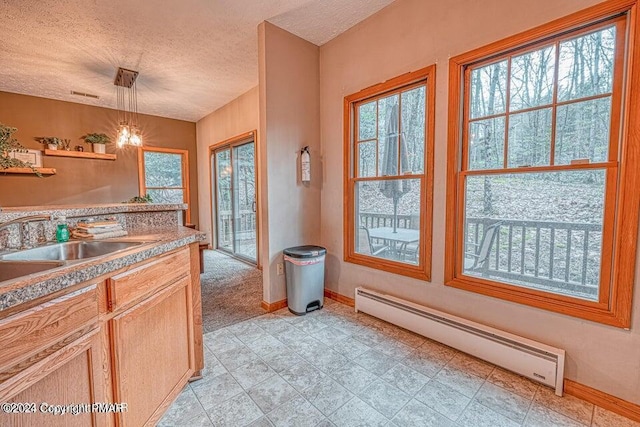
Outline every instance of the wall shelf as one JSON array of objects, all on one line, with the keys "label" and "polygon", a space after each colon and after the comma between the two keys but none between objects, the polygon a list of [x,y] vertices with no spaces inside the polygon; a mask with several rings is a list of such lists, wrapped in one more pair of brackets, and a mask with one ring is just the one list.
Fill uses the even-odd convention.
[{"label": "wall shelf", "polygon": [[[7,174],[7,173],[12,174],[30,174],[35,175],[34,171],[30,168],[26,167],[24,168],[14,168],[0,169],[0,173]],[[42,175],[55,175],[57,172],[55,168],[34,168]]]},{"label": "wall shelf", "polygon": [[106,160],[116,160],[117,158],[116,154],[102,154],[90,152],[71,151],[63,150],[55,150],[45,149],[44,154],[48,156],[68,157],[81,158],[97,159]]}]

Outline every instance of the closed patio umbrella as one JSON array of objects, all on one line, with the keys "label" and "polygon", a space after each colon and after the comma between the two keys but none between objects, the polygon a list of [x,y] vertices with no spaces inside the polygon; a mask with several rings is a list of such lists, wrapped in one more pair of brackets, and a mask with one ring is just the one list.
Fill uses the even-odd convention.
[{"label": "closed patio umbrella", "polygon": [[[384,149],[382,169],[381,170],[382,176],[394,176],[408,170],[408,159],[405,140],[403,135],[399,133],[399,125],[398,121],[399,113],[397,103],[390,107],[387,119],[387,130],[384,142]],[[399,199],[411,189],[410,180],[385,180],[380,183],[380,191],[384,196],[393,200],[394,211],[393,216],[393,233],[397,232],[397,212]],[[400,156],[400,166],[398,160],[398,156]],[[398,166],[402,168],[398,172]]]}]

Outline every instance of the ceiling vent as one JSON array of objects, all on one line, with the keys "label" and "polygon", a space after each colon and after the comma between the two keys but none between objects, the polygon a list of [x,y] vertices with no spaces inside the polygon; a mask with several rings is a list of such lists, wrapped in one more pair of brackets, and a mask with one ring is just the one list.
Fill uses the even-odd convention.
[{"label": "ceiling vent", "polygon": [[80,96],[88,98],[96,99],[100,99],[98,95],[81,92],[72,90],[70,93],[73,95]]}]

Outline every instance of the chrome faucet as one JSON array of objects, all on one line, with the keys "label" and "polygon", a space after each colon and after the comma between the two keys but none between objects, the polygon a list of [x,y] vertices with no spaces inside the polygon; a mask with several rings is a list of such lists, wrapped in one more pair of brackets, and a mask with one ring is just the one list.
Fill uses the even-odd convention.
[{"label": "chrome faucet", "polygon": [[53,215],[39,214],[41,215],[30,215],[21,217],[1,223],[0,224],[0,230],[8,227],[15,224],[21,224],[19,236],[20,236],[20,249],[24,249],[28,248],[29,234],[29,223],[33,221],[53,221],[54,219]]}]

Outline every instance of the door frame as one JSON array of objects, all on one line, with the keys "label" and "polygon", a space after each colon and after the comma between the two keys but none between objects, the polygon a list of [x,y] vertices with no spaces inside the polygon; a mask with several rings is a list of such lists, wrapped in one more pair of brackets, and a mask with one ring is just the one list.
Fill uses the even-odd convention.
[{"label": "door frame", "polygon": [[[258,140],[258,134],[257,130],[246,132],[208,146],[208,160],[209,178],[211,217],[212,248],[217,250],[217,189],[214,189],[215,178],[213,174],[213,170],[214,164],[212,160],[214,152],[227,146],[230,148],[253,141],[254,145],[254,159],[256,195],[256,265],[258,269],[262,270],[261,253],[261,227],[262,223],[261,194],[261,187],[260,150]],[[245,262],[249,262],[246,258],[240,257],[233,254],[229,254],[235,258]]]}]

